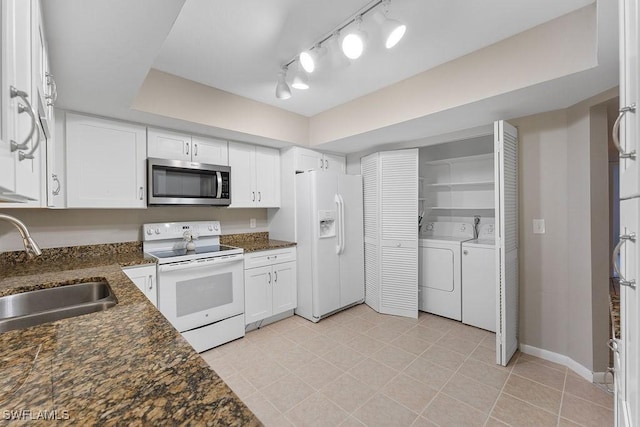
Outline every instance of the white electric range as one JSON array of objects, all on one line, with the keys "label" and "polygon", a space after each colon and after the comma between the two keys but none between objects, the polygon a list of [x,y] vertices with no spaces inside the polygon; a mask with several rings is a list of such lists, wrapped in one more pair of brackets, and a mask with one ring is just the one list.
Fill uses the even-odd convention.
[{"label": "white electric range", "polygon": [[189,222],[157,223],[143,225],[143,251],[157,261],[158,308],[163,314],[193,347],[196,351],[200,352],[244,336],[245,332],[244,313],[243,249],[220,244],[221,229],[219,221],[193,221]]}]

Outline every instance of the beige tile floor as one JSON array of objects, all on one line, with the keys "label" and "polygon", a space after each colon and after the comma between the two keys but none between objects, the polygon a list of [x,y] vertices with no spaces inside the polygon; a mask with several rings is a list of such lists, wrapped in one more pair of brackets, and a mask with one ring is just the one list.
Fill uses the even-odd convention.
[{"label": "beige tile floor", "polygon": [[407,319],[378,314],[363,304],[329,317],[316,324],[294,316],[249,333],[244,338],[206,352],[201,355],[233,390],[267,426],[516,426],[613,426],[612,396],[564,367],[532,356],[517,353],[507,368],[495,365],[495,335],[488,332],[430,314],[420,313],[419,319]]}]

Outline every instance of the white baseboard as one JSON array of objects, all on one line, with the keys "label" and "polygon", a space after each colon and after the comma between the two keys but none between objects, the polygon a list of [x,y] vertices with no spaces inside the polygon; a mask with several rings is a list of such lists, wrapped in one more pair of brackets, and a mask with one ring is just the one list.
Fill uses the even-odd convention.
[{"label": "white baseboard", "polygon": [[604,382],[604,373],[594,372],[575,361],[569,357],[564,355],[535,347],[520,343],[519,348],[521,352],[527,354],[538,357],[542,359],[563,365],[590,382]]}]

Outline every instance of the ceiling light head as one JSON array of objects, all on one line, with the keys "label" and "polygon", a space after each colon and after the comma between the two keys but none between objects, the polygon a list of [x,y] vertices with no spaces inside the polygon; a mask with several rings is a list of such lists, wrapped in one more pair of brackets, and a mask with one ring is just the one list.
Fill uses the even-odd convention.
[{"label": "ceiling light head", "polygon": [[276,87],[276,98],[285,100],[291,98],[291,91],[289,86],[286,82],[287,67],[283,67],[278,76],[278,79]]},{"label": "ceiling light head", "polygon": [[389,49],[395,46],[403,37],[406,31],[406,25],[397,20],[393,19],[387,17],[388,9],[390,2],[389,0],[383,0],[384,12],[376,11],[373,15],[373,19],[381,28],[382,37],[386,48]]},{"label": "ceiling light head", "polygon": [[302,68],[299,63],[298,68],[295,73],[292,80],[291,87],[300,90],[305,90],[309,88],[308,80],[308,76],[306,72]]},{"label": "ceiling light head", "polygon": [[299,61],[304,70],[308,73],[312,73],[315,69],[316,64],[316,57],[315,53],[311,50],[306,50],[299,55]]},{"label": "ceiling light head", "polygon": [[366,33],[360,29],[360,27],[362,20],[361,16],[356,16],[355,21],[357,27],[349,32],[342,40],[341,46],[344,54],[347,58],[351,59],[355,59],[359,58],[362,54],[365,47]]},{"label": "ceiling light head", "polygon": [[340,39],[340,33],[341,32],[337,31],[332,34],[331,38],[327,42],[328,46],[330,65],[331,63],[332,68],[337,69],[346,67],[350,65],[350,61],[345,57],[339,45]]}]

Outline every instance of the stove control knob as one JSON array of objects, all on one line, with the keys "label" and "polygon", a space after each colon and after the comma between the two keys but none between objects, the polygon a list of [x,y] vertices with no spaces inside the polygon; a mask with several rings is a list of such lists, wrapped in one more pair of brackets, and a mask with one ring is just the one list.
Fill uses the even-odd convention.
[{"label": "stove control knob", "polygon": [[213,226],[211,225],[209,225],[208,228],[209,231],[213,231]]},{"label": "stove control knob", "polygon": [[219,227],[217,223],[213,225],[214,230],[218,231]]},{"label": "stove control knob", "polygon": [[149,228],[146,230],[146,234],[148,235],[152,235],[153,231],[151,228]]},{"label": "stove control knob", "polygon": [[158,235],[160,234],[160,229],[158,228],[155,229],[155,234]]}]

